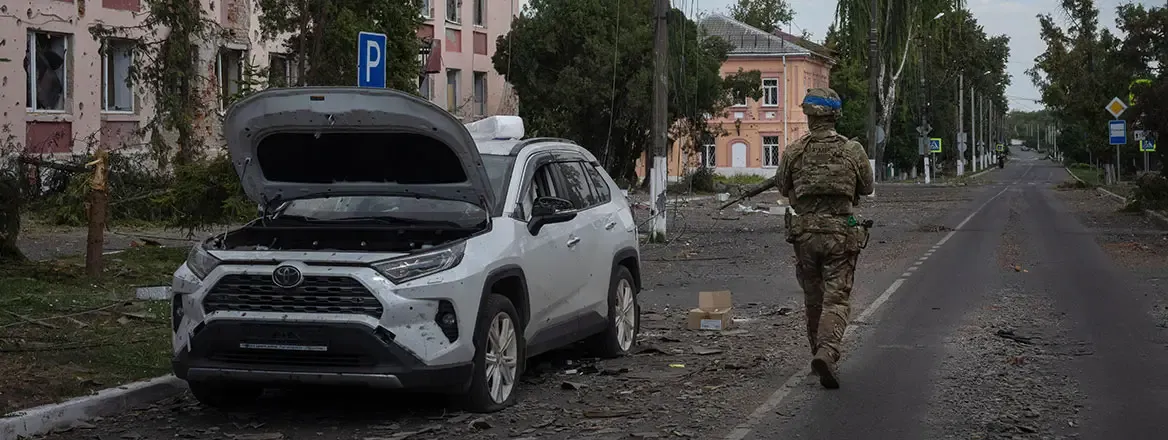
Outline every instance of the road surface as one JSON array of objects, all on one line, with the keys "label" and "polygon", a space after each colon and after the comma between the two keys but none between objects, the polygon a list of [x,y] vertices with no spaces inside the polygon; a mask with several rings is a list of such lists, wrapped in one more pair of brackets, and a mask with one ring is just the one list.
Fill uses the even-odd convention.
[{"label": "road surface", "polygon": [[[767,412],[731,437],[761,440],[793,439],[1106,438],[1154,439],[1168,436],[1168,334],[1162,312],[1162,270],[1144,274],[1152,283],[1139,282],[1096,242],[1096,237],[1071,212],[1054,186],[1068,178],[1063,168],[1024,152],[1004,169],[993,174],[973,203],[948,218],[957,229],[931,247],[892,284],[886,300],[852,312],[863,318],[851,336],[852,345],[841,365],[842,390],[826,391],[811,377],[796,378],[772,397]],[[1144,239],[1162,243],[1163,234],[1143,234]]]}]

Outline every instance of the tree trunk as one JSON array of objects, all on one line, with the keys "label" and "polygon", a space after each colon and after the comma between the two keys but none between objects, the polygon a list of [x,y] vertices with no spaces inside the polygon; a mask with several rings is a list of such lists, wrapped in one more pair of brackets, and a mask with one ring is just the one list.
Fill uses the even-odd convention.
[{"label": "tree trunk", "polygon": [[16,244],[21,226],[21,195],[18,182],[15,177],[0,174],[0,262],[9,261],[25,261],[25,257]]}]

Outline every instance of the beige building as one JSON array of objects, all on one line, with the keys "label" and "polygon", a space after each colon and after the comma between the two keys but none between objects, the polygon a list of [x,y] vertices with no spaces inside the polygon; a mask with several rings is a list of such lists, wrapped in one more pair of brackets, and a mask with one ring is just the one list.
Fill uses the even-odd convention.
[{"label": "beige building", "polygon": [[[751,174],[767,177],[774,176],[786,146],[807,132],[807,120],[800,105],[808,89],[829,86],[830,71],[835,62],[821,47],[784,33],[770,34],[722,15],[714,14],[702,20],[700,24],[710,35],[722,38],[734,46],[722,68],[723,76],[743,71],[759,70],[763,95],[759,100],[748,99],[737,103],[710,119],[710,124],[719,128],[720,136],[708,138],[700,146],[692,146],[686,141],[670,144],[667,160],[670,180],[675,180],[705,164],[721,175]],[[644,177],[643,159],[637,171]]]}]

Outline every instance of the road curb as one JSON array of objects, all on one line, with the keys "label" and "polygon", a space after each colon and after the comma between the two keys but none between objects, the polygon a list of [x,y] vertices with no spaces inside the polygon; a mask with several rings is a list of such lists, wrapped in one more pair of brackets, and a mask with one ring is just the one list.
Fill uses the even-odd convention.
[{"label": "road curb", "polygon": [[1071,171],[1068,166],[1064,166],[1064,170],[1066,170],[1070,176],[1080,183],[1086,185],[1086,182],[1084,181],[1072,172]]},{"label": "road curb", "polygon": [[[1162,227],[1168,228],[1168,217],[1155,211],[1143,209],[1143,213],[1157,223]],[[1107,195],[1117,199],[1126,205],[1128,203],[1128,199],[1103,188],[1095,188],[1099,191]]]},{"label": "road curb", "polygon": [[14,440],[46,434],[54,430],[71,427],[86,419],[108,416],[170,397],[186,391],[186,382],[172,375],[168,375],[148,380],[99,391],[93,395],[85,396],[59,403],[40,406],[7,414],[0,418],[0,440]]},{"label": "road curb", "polygon": [[987,168],[982,170],[966,176],[966,178],[973,178],[978,176],[989,172],[994,170],[994,168]]}]

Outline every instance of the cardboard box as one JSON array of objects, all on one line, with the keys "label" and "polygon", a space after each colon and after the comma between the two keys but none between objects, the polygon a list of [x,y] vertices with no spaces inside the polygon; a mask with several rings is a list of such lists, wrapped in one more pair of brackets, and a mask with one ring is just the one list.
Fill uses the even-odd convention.
[{"label": "cardboard box", "polygon": [[687,316],[687,328],[693,330],[725,330],[733,327],[732,310],[732,296],[730,291],[717,291],[713,292],[699,292],[699,308],[692,309]]}]

